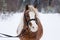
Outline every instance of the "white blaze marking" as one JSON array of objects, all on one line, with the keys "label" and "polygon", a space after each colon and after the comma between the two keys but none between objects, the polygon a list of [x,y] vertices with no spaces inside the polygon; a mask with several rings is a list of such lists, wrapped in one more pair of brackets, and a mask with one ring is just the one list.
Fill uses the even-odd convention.
[{"label": "white blaze marking", "polygon": [[[31,21],[32,25],[31,27],[29,24],[30,31],[35,32],[38,30],[38,26],[34,20]],[[30,19],[35,19],[35,13],[33,12],[29,12]]]},{"label": "white blaze marking", "polygon": [[35,13],[33,12],[29,12],[30,19],[34,19],[35,17]]}]

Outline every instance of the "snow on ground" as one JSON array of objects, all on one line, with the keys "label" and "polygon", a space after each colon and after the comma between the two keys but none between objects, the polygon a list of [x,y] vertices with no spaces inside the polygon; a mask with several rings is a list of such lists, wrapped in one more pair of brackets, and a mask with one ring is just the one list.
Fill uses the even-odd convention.
[{"label": "snow on ground", "polygon": [[[57,14],[41,14],[40,12],[39,16],[40,14],[39,18],[41,22],[43,27],[43,32],[44,30],[43,35],[41,39],[42,40],[60,40],[60,30],[59,32],[60,28],[60,14],[55,13]],[[13,15],[8,17],[8,19],[4,19],[3,21],[0,15],[0,33],[3,33],[8,34],[14,36],[16,36],[17,35],[16,31],[19,24],[21,20],[23,14],[21,13],[17,13],[13,14]],[[19,38],[0,38],[0,40],[19,40]]]}]

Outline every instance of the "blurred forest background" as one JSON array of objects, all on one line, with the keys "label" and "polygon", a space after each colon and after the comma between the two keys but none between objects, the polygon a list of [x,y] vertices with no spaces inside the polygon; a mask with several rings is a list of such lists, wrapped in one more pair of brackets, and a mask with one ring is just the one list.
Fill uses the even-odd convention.
[{"label": "blurred forest background", "polygon": [[56,13],[60,13],[60,0],[0,0],[0,12],[4,12],[2,13],[9,12],[20,12],[24,11],[24,8],[26,4],[30,4],[35,5],[36,4],[39,12],[43,12],[50,13],[48,12]]}]

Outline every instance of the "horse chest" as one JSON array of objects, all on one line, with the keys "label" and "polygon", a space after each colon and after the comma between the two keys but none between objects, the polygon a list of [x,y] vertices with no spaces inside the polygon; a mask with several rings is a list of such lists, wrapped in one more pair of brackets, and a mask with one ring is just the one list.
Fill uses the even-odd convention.
[{"label": "horse chest", "polygon": [[35,38],[37,34],[37,32],[32,32],[28,29],[25,29],[24,31],[24,28],[21,35],[24,37],[31,38]]}]

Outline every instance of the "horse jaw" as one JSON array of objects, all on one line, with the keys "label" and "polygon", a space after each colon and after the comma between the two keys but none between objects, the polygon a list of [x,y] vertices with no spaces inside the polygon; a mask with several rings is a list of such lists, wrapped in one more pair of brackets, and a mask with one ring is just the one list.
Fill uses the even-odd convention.
[{"label": "horse jaw", "polygon": [[32,25],[31,27],[29,24],[30,31],[34,32],[38,31],[38,26],[35,21],[31,21]]}]

